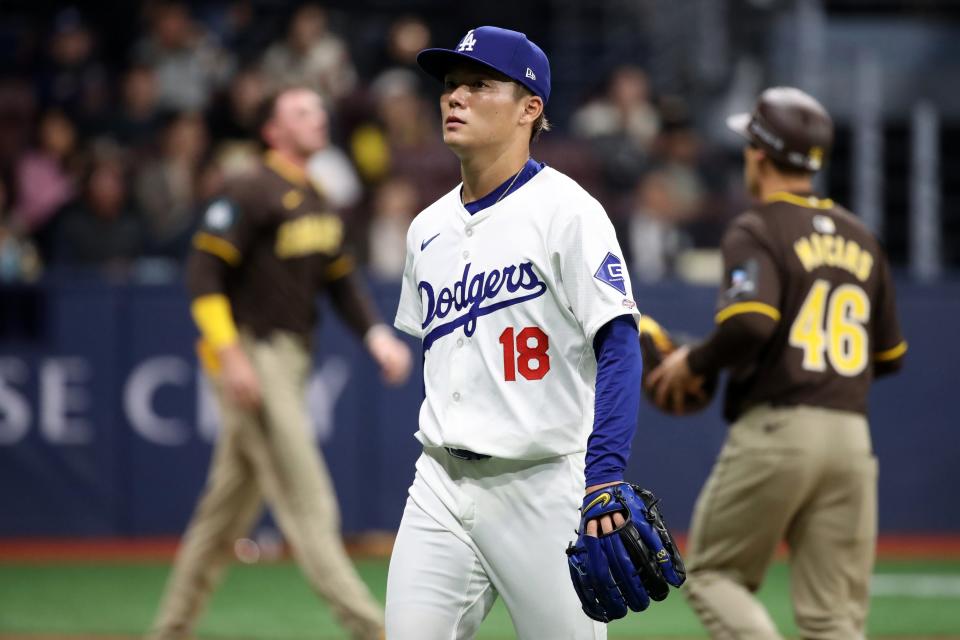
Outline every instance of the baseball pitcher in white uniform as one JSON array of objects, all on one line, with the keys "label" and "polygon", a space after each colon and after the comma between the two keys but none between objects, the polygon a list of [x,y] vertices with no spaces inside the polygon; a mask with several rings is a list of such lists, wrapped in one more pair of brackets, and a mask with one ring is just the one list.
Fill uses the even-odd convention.
[{"label": "baseball pitcher in white uniform", "polygon": [[545,53],[521,33],[485,25],[469,31],[455,49],[426,49],[417,56],[421,68],[444,83],[440,103],[444,141],[460,160],[462,183],[418,215],[408,231],[405,270],[395,326],[422,340],[425,394],[416,435],[423,446],[390,563],[385,610],[388,640],[472,639],[498,596],[503,598],[519,638],[528,640],[605,639],[607,621],[644,609],[683,581],[683,567],[652,494],[622,480],[639,406],[641,363],[637,326],[639,315],[614,230],[602,206],[570,178],[530,157],[530,144],[548,125],[543,111],[550,94],[550,67]]}]

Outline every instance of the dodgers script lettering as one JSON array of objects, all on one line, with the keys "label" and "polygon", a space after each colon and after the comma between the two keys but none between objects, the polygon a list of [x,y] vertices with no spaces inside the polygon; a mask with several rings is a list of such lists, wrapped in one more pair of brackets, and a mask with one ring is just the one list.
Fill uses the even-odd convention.
[{"label": "dodgers script lettering", "polygon": [[[543,295],[547,289],[547,285],[537,274],[531,262],[518,264],[471,275],[471,263],[466,264],[461,277],[451,288],[445,286],[437,294],[430,282],[422,281],[417,285],[426,311],[422,326],[424,330],[437,319],[442,320],[453,312],[467,311],[445,323],[437,325],[424,336],[423,349],[429,349],[433,342],[462,326],[466,336],[472,336],[475,331],[478,318],[495,312],[506,307],[528,301]],[[504,289],[511,297],[495,299]]]}]

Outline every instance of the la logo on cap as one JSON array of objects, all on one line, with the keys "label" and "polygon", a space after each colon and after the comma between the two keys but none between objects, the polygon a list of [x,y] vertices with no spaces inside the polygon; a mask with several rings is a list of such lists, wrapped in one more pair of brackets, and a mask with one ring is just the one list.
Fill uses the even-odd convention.
[{"label": "la logo on cap", "polygon": [[475,44],[476,46],[477,41],[474,35],[474,30],[470,29],[458,45],[456,50],[459,52],[468,51],[473,51]]}]

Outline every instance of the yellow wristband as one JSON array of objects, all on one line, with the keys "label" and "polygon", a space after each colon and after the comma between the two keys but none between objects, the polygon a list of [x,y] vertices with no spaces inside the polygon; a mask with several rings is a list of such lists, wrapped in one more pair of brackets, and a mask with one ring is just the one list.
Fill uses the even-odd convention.
[{"label": "yellow wristband", "polygon": [[204,338],[215,350],[232,344],[237,341],[238,332],[233,319],[229,301],[223,294],[211,294],[196,298],[192,303],[191,308],[192,315]]}]

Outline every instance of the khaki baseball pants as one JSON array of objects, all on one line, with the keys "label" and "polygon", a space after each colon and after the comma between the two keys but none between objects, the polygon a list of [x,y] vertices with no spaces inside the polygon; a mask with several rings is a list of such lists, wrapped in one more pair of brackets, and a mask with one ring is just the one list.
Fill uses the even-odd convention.
[{"label": "khaki baseball pants", "polygon": [[850,640],[863,638],[868,606],[868,587],[873,565],[877,524],[877,462],[873,456],[867,420],[860,414],[803,406],[782,408],[759,407],[751,410],[732,426],[719,457],[696,503],[687,552],[688,580],[683,592],[714,640],[775,640],[781,637],[766,610],[754,596],[781,541],[789,546],[792,603],[800,637],[807,640]]},{"label": "khaki baseball pants", "polygon": [[207,484],[180,546],[151,637],[157,640],[180,640],[188,636],[233,552],[235,540],[246,535],[260,514],[264,499],[271,509],[299,565],[315,593],[327,600],[343,627],[357,640],[382,638],[383,612],[355,571],[341,543],[338,507],[328,471],[316,448],[305,407],[305,386],[311,359],[301,339],[291,334],[276,332],[267,340],[256,340],[244,335],[242,342],[262,384],[263,405],[258,412],[248,412],[233,405],[221,389],[217,389],[224,427],[216,443]]}]

